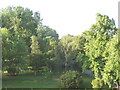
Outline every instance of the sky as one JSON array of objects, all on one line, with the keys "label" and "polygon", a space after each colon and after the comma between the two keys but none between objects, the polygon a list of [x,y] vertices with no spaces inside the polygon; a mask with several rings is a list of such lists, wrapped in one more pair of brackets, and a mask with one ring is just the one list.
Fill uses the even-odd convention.
[{"label": "sky", "polygon": [[43,24],[48,26],[55,30],[56,30],[60,37],[61,37],[68,34],[75,35],[80,35],[83,31],[88,30],[89,30],[90,26],[96,22],[96,13],[100,13],[104,15],[108,15],[110,18],[114,18],[114,19],[116,22],[116,26],[119,27],[117,26],[118,20],[118,4],[119,0],[0,0],[0,9],[9,6],[20,6],[31,9],[32,10],[35,12],[35,11],[39,11],[42,19],[43,19]]}]

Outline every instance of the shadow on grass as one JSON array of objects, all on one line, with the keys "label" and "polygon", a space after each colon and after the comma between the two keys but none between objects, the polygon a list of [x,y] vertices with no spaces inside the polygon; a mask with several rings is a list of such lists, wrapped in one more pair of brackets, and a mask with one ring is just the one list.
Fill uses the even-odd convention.
[{"label": "shadow on grass", "polygon": [[[38,75],[34,76],[34,72],[25,72],[17,76],[9,76],[3,75],[3,81],[2,79],[3,84],[2,85],[3,88],[61,88],[60,84],[60,80],[59,78],[61,74],[59,73],[54,73],[51,75],[46,77],[45,74],[41,74],[40,72],[36,74]],[[93,87],[91,85],[92,77],[91,77],[87,75],[83,75],[83,81],[84,87],[82,88],[89,88]]]}]

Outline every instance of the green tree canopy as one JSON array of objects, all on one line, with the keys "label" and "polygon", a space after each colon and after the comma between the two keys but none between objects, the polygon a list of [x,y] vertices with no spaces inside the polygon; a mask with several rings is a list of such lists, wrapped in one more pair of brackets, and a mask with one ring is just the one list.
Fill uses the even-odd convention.
[{"label": "green tree canopy", "polygon": [[[97,14],[97,19],[96,24],[93,24],[90,29],[90,31],[88,31],[85,33],[87,38],[87,42],[89,43],[86,43],[86,53],[89,57],[89,61],[91,62],[91,65],[90,68],[91,66],[93,73],[94,71],[95,79],[103,80],[100,77],[101,74],[102,76],[102,73],[104,70],[107,60],[106,61],[106,56],[104,56],[105,48],[106,50],[106,44],[109,43],[107,42],[111,40],[115,34],[117,30],[117,28],[116,28],[114,20],[109,18],[109,17],[105,15]],[[102,84],[98,85],[95,84],[97,83],[92,83],[93,85],[93,87],[97,88],[102,87]],[[109,74],[111,74],[110,72]],[[101,80],[100,82],[102,82]]]},{"label": "green tree canopy", "polygon": [[19,36],[19,35],[12,36],[12,34],[5,28],[1,28],[0,31],[1,29],[2,37],[3,37],[2,40],[3,41],[2,44],[3,48],[2,46],[3,58],[3,70],[6,70],[10,73],[8,74],[13,74],[13,75],[18,73],[22,68],[23,70],[23,66],[27,63],[25,63],[27,59],[28,52],[28,48],[24,40],[20,37]]}]

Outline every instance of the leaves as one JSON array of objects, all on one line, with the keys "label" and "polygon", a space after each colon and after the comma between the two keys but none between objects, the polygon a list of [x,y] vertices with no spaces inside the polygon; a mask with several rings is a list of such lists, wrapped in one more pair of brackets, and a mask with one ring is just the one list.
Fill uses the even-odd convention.
[{"label": "leaves", "polygon": [[[97,14],[97,19],[96,24],[92,25],[92,27],[91,27],[89,32],[85,32],[83,35],[87,34],[86,39],[88,40],[88,44],[87,42],[85,46],[86,52],[86,53],[89,57],[89,61],[91,62],[91,66],[90,67],[92,68],[92,72],[93,70],[95,77],[95,81],[94,79],[92,83],[94,88],[95,86],[96,88],[104,86],[101,84],[100,86],[99,83],[98,84],[97,86],[97,82],[99,82],[99,81],[100,80],[104,81],[104,84],[108,84],[111,88],[112,80],[114,80],[116,76],[117,76],[119,75],[113,76],[113,74],[114,73],[115,73],[114,69],[115,71],[114,65],[116,68],[116,63],[115,65],[114,60],[118,59],[118,52],[115,48],[115,46],[119,46],[114,44],[114,43],[117,39],[117,38],[112,41],[111,41],[117,30],[115,26],[114,20],[113,19],[109,19],[109,17],[105,15]],[[98,76],[102,75],[102,79]],[[98,78],[100,79],[98,81]],[[118,43],[117,41],[116,44]],[[112,73],[110,72],[114,72],[113,73]]]}]

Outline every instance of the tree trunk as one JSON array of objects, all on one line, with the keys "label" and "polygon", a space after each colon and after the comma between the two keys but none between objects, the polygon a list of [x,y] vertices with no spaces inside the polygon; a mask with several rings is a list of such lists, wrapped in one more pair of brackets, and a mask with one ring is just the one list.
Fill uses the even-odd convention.
[{"label": "tree trunk", "polygon": [[35,70],[34,74],[36,77],[37,72]]},{"label": "tree trunk", "polygon": [[49,70],[50,68],[49,72],[51,72],[51,64],[50,66]]},{"label": "tree trunk", "polygon": [[120,90],[120,84],[118,80],[118,86],[117,84],[118,90]]},{"label": "tree trunk", "polygon": [[65,60],[66,58],[65,67],[65,71],[67,71],[68,67],[67,69],[68,63],[67,53],[65,52],[64,51],[65,55]]}]

